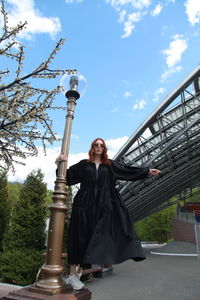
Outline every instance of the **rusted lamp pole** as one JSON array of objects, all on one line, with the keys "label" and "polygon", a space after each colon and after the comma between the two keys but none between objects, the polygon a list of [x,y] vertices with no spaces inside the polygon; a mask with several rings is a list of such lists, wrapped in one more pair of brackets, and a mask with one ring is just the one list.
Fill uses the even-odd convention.
[{"label": "rusted lamp pole", "polygon": [[[65,292],[69,288],[62,279],[63,267],[61,256],[62,256],[62,249],[64,229],[65,215],[67,209],[66,202],[67,196],[66,187],[66,183],[67,161],[60,161],[58,167],[57,175],[52,199],[54,204],[50,205],[50,211],[51,211],[48,235],[47,251],[45,263],[41,268],[42,279],[35,283],[34,287],[29,288],[33,291],[51,295]],[[79,99],[81,93],[80,88],[86,89],[86,81],[83,75],[75,71],[76,72],[65,74],[61,79],[61,87],[62,91],[68,100],[67,103],[67,110],[66,121],[62,144],[61,150],[66,156],[68,159],[70,142],[72,123],[74,116],[74,112],[76,104],[76,100]]]}]

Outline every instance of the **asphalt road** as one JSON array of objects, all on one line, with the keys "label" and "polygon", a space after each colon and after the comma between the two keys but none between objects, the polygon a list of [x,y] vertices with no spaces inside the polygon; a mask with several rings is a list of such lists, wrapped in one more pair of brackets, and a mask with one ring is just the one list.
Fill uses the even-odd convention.
[{"label": "asphalt road", "polygon": [[114,267],[113,275],[108,276],[105,278],[98,278],[86,283],[87,287],[92,293],[92,299],[95,300],[169,300],[200,300],[200,260],[196,257],[172,256],[165,256],[155,255],[148,253],[146,260],[137,263],[130,260]]}]

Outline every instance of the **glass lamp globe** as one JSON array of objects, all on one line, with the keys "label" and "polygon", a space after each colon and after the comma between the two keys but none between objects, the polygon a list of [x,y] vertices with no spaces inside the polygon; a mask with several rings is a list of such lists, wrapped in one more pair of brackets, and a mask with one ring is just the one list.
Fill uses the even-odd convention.
[{"label": "glass lamp globe", "polygon": [[60,83],[61,90],[63,94],[67,97],[70,95],[77,95],[74,97],[78,99],[78,98],[84,95],[85,92],[87,87],[87,83],[85,77],[78,71],[70,71],[72,72],[65,73],[62,77]]}]

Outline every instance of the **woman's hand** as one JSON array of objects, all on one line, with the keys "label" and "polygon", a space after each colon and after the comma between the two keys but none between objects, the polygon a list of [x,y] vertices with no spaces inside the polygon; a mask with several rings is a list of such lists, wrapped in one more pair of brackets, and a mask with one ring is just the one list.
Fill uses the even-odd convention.
[{"label": "woman's hand", "polygon": [[60,161],[67,161],[67,157],[65,153],[64,155],[63,151],[56,159],[55,164],[57,164],[58,165]]},{"label": "woman's hand", "polygon": [[160,170],[156,169],[150,169],[149,172],[150,175],[156,176],[160,174],[162,172]]}]

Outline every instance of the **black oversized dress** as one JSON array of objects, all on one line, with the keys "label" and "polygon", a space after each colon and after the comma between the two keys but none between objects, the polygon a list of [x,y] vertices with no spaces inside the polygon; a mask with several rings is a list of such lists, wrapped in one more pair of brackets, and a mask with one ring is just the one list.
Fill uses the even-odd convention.
[{"label": "black oversized dress", "polygon": [[145,259],[141,245],[135,232],[126,207],[123,202],[115,186],[117,180],[123,180],[134,181],[146,178],[149,172],[149,168],[132,167],[122,165],[114,161],[110,160],[111,164],[109,165],[100,164],[97,170],[95,163],[87,162],[87,160],[81,160],[80,162],[70,167],[67,172],[67,184],[70,185],[80,183],[80,188],[75,197],[73,203],[69,228],[68,261],[71,264],[118,264],[128,259],[132,259],[138,261]]}]

